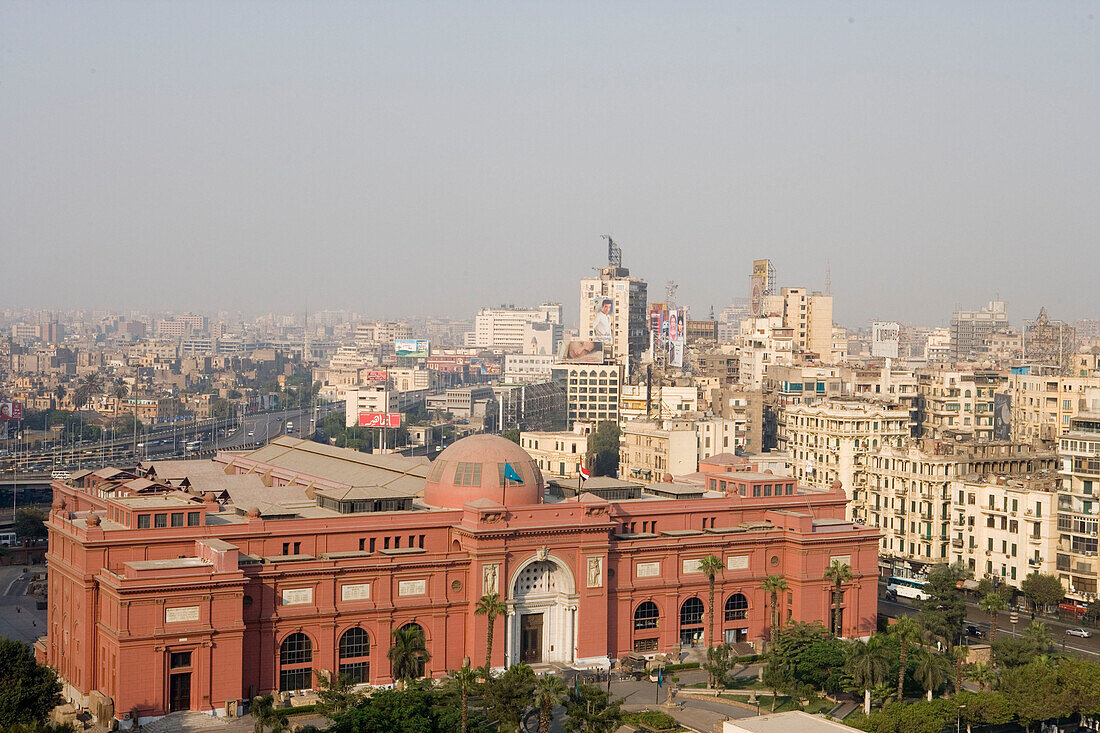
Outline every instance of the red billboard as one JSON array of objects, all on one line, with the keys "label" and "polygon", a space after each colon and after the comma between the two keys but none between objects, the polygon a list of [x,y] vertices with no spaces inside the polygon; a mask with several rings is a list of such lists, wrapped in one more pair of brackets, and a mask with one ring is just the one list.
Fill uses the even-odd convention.
[{"label": "red billboard", "polygon": [[388,371],[367,371],[364,378],[368,381],[386,381],[388,378]]},{"label": "red billboard", "polygon": [[359,427],[384,428],[399,428],[401,424],[401,413],[359,412]]},{"label": "red billboard", "polygon": [[0,420],[23,420],[23,404],[20,402],[0,402]]}]

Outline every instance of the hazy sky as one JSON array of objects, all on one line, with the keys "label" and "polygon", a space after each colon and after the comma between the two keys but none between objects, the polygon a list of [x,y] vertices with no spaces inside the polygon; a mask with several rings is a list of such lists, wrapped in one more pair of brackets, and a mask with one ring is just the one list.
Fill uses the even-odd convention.
[{"label": "hazy sky", "polygon": [[271,2],[0,3],[0,306],[284,310],[348,308],[382,317],[438,313],[468,318],[482,305],[560,300],[575,321],[580,279],[606,260],[601,234],[612,233],[624,249],[624,263],[662,300],[665,280],[675,280],[696,317],[746,295],[752,258],[772,257],[782,284],[821,288],[830,262],[837,321],[857,327],[876,317],[945,324],[954,306],[977,307],[1000,293],[1015,323],[1046,305],[1054,318],[1100,317],[1100,3],[1009,2],[588,2],[449,3]]}]

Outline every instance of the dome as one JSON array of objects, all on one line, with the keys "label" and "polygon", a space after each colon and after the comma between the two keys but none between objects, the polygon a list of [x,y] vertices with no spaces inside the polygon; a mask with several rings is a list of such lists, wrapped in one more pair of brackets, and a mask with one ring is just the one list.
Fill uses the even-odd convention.
[{"label": "dome", "polygon": [[[458,508],[471,501],[485,499],[507,506],[519,506],[541,503],[544,485],[541,472],[531,457],[516,444],[502,437],[488,434],[476,434],[457,441],[440,453],[430,467],[424,491],[424,502],[432,506]],[[509,465],[520,481],[505,476]]]}]

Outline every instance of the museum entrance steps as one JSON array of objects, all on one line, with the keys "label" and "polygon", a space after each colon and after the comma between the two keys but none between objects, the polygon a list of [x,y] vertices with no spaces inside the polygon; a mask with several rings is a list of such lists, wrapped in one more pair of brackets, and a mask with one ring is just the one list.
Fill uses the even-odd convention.
[{"label": "museum entrance steps", "polygon": [[203,731],[226,731],[229,726],[226,722],[211,715],[193,711],[182,711],[167,715],[147,724],[142,727],[143,733],[189,733]]}]

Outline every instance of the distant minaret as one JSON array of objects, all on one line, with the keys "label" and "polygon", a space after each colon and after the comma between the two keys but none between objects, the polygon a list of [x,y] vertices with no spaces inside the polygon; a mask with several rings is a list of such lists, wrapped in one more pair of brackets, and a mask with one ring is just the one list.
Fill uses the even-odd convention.
[{"label": "distant minaret", "polygon": [[830,296],[831,294],[831,270],[830,265],[827,259],[826,266],[824,286],[824,291],[825,295]]}]

